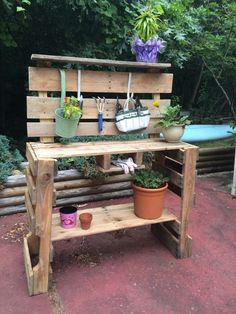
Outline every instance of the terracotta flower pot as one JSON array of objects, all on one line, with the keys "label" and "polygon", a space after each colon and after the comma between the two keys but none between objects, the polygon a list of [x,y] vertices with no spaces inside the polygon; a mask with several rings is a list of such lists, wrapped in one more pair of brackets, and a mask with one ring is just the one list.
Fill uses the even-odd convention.
[{"label": "terracotta flower pot", "polygon": [[168,187],[168,186],[167,182],[166,185],[160,188],[156,189],[149,189],[140,187],[133,184],[133,189],[134,195],[133,193],[134,201],[134,211],[135,215],[141,218],[146,219],[154,219],[159,218],[162,214],[164,206],[164,200],[166,191]]},{"label": "terracotta flower pot", "polygon": [[86,230],[90,228],[91,223],[93,215],[90,213],[83,213],[79,215],[80,224],[82,229]]}]

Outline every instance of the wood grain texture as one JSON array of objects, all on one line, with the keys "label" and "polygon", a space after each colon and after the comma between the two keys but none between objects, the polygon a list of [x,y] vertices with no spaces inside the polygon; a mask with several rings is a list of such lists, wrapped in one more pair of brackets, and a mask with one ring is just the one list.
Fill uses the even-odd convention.
[{"label": "wood grain texture", "polygon": [[139,152],[152,151],[158,151],[178,149],[192,147],[192,145],[181,142],[177,143],[167,143],[163,140],[155,139],[144,139],[146,140],[124,141],[114,141],[98,142],[76,143],[65,144],[55,143],[48,144],[32,143],[32,146],[36,155],[38,159],[52,158],[56,159],[65,157],[88,156],[96,156],[104,154],[126,154]]},{"label": "wood grain texture", "polygon": [[28,165],[26,168],[26,179],[28,192],[31,200],[32,205],[36,205],[36,191],[35,180],[32,175],[30,169],[30,168]]},{"label": "wood grain texture", "polygon": [[32,233],[35,234],[35,227],[36,223],[35,214],[35,210],[30,198],[28,191],[26,191],[25,194],[25,205],[27,210],[28,218],[29,228]]},{"label": "wood grain texture", "polygon": [[54,241],[95,234],[128,228],[152,224],[158,222],[175,220],[176,218],[173,214],[169,214],[167,210],[163,213],[161,217],[157,219],[151,220],[142,219],[136,216],[133,211],[133,204],[124,204],[120,205],[113,205],[109,206],[90,209],[80,210],[78,214],[85,212],[90,212],[93,214],[93,218],[91,226],[89,230],[84,230],[80,228],[79,223],[77,227],[72,229],[64,229],[60,227],[59,215],[54,213],[53,217],[52,236],[52,241]]},{"label": "wood grain texture", "polygon": [[51,235],[52,211],[53,197],[53,193],[54,185],[53,187],[54,175],[54,160],[47,159],[43,160],[39,160],[38,166],[38,170],[36,182],[37,198],[37,202],[35,210],[36,224],[36,234],[40,237],[39,254],[39,263],[35,266],[34,273],[34,294],[43,293],[48,291],[49,275],[50,265]]},{"label": "wood grain texture", "polygon": [[34,177],[35,176],[37,175],[38,161],[36,155],[35,157],[35,153],[31,146],[31,143],[26,143],[26,156],[29,163],[29,166]]},{"label": "wood grain texture", "polygon": [[193,205],[194,197],[195,185],[196,171],[195,173],[196,166],[196,162],[198,155],[198,148],[185,148],[185,162],[183,170],[183,190],[181,204],[181,215],[180,219],[181,223],[180,240],[179,253],[180,257],[184,257],[187,255],[188,247],[188,240],[187,233],[188,221],[190,210]]},{"label": "wood grain texture", "polygon": [[[113,122],[104,121],[103,124],[103,131],[99,133],[98,127],[98,123],[96,122],[80,122],[77,128],[77,136],[88,136],[97,135],[95,136],[104,135],[112,135],[125,134],[120,132],[119,131],[115,125],[115,123]],[[27,125],[27,132],[29,137],[40,137],[44,136],[45,137],[56,136],[55,129],[55,123],[46,123],[32,122],[28,122]],[[138,131],[132,134],[155,134],[160,132],[160,128],[155,128],[154,126],[157,121],[156,119],[151,119],[148,127],[144,130]]]},{"label": "wood grain texture", "polygon": [[31,261],[29,249],[27,239],[27,237],[24,238],[23,247],[24,261],[26,277],[27,279],[28,292],[30,296],[34,294],[34,276]]},{"label": "wood grain texture", "polygon": [[[53,142],[54,140],[54,138],[52,137],[41,137],[40,140],[40,142],[46,143],[49,142]],[[53,122],[53,119],[51,118],[47,119],[49,118],[42,118],[41,117],[40,122],[47,122],[45,123],[50,122],[48,123]],[[47,98],[47,92],[43,92],[39,91],[38,94],[39,97],[43,98]],[[40,110],[40,109],[41,108],[37,109]]]},{"label": "wood grain texture", "polygon": [[104,66],[121,67],[132,67],[136,68],[153,69],[160,69],[172,67],[170,63],[151,63],[127,61],[113,60],[106,59],[84,58],[72,56],[61,56],[49,55],[37,54],[33,54],[31,55],[31,59],[32,61],[43,62],[47,62],[66,63],[75,64],[96,65]]},{"label": "wood grain texture", "polygon": [[[104,93],[127,93],[128,79],[128,73],[126,72],[91,71],[83,70],[81,73],[81,92]],[[165,73],[132,73],[131,87],[130,91],[134,93],[172,93],[173,74]],[[52,68],[45,68],[29,67],[29,91],[61,91],[60,80],[60,75],[58,69]],[[66,70],[66,92],[77,92],[77,70]]]},{"label": "wood grain texture", "polygon": [[[60,98],[54,97],[46,97],[48,98],[32,96],[27,96],[27,119],[55,119],[55,109],[59,107]],[[160,100],[160,104],[159,109],[153,106],[153,99],[141,99],[142,105],[148,107],[152,118],[159,118],[164,112],[166,108],[170,103],[170,99],[164,99]],[[98,119],[98,114],[96,104],[94,98],[83,98],[83,115],[82,120],[90,119]],[[116,111],[116,99],[110,98],[106,100],[103,113],[103,120],[110,119],[114,119]],[[118,99],[122,106],[124,105],[125,99]]]}]

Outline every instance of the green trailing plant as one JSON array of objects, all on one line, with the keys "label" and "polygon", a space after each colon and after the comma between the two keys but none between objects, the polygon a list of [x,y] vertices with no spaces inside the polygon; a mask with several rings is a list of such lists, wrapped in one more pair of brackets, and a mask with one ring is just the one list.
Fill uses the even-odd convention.
[{"label": "green trailing plant", "polygon": [[143,169],[139,170],[136,170],[134,174],[132,176],[134,184],[140,187],[151,189],[156,189],[161,187],[165,185],[169,180],[169,178],[164,176],[163,174],[155,170],[149,169]]},{"label": "green trailing plant", "polygon": [[160,16],[164,14],[164,12],[161,5],[159,4],[155,4],[155,1],[148,1],[146,6],[145,7],[141,9],[140,13],[136,18],[135,22],[134,29],[138,37],[144,42],[145,42],[157,35],[157,32],[160,27],[161,21]]},{"label": "green trailing plant", "polygon": [[64,102],[64,118],[67,119],[71,119],[81,117],[82,113],[82,110],[79,105],[77,98],[73,96],[69,97],[65,97]]},{"label": "green trailing plant", "polygon": [[102,172],[97,169],[96,159],[93,155],[92,157],[82,157],[68,158],[64,158],[58,159],[58,169],[61,170],[75,169],[79,172],[86,178],[94,179],[104,177],[108,175]]},{"label": "green trailing plant", "polygon": [[[155,127],[159,127],[168,128],[172,126],[181,125],[187,125],[191,124],[191,121],[187,115],[181,116],[181,107],[179,104],[179,99],[180,98],[176,97],[172,100],[172,104],[167,107],[165,112],[158,122],[153,126]],[[154,106],[158,107],[157,104],[154,103]]]},{"label": "green trailing plant", "polygon": [[0,135],[0,189],[3,188],[3,185],[7,177],[11,175],[13,170],[20,169],[21,164],[24,159],[20,153],[18,149],[13,148],[13,147],[10,141],[6,136],[2,135]]}]

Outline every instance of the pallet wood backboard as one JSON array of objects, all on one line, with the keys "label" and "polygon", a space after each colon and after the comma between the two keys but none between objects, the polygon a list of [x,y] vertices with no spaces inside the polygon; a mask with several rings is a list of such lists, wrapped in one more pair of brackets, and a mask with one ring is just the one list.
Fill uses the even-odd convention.
[{"label": "pallet wood backboard", "polygon": [[[83,110],[83,115],[77,130],[77,135],[115,135],[120,133],[114,124],[116,109],[116,99],[119,95],[119,102],[123,105],[125,101],[124,96],[127,92],[128,78],[128,72],[95,71],[81,70],[81,93],[84,93]],[[59,107],[60,101],[60,97],[47,97],[52,96],[52,92],[57,93],[61,90],[59,69],[45,67],[29,67],[29,91],[38,92],[38,96],[27,96],[27,117],[29,120],[27,124],[27,129],[28,137],[40,137],[42,142],[53,142],[56,135],[55,130],[55,109]],[[142,73],[138,72],[132,72],[131,86],[130,91],[137,95],[141,94],[141,100],[142,104],[150,109],[151,121],[149,127],[145,130],[136,133],[158,134],[159,130],[153,127],[170,103],[170,99],[160,99],[161,93],[171,93],[173,81],[173,74],[156,72],[152,73],[147,72]],[[108,92],[109,96],[106,100],[103,116],[104,123],[102,132],[98,131],[97,121],[98,117],[97,109],[95,101],[91,96],[106,95]],[[77,70],[70,69],[66,71],[66,91],[77,93]],[[158,109],[153,106],[153,99],[161,101]],[[145,99],[142,94],[145,94]]]}]

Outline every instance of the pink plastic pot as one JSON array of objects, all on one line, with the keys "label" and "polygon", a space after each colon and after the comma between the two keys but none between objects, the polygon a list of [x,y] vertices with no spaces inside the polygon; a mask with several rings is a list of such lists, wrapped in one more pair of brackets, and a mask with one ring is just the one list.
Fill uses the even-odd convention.
[{"label": "pink plastic pot", "polygon": [[76,227],[77,213],[77,208],[73,206],[64,206],[59,209],[60,213],[60,217],[61,225],[62,228],[68,229]]}]

